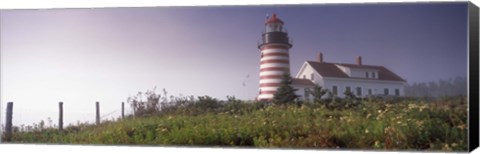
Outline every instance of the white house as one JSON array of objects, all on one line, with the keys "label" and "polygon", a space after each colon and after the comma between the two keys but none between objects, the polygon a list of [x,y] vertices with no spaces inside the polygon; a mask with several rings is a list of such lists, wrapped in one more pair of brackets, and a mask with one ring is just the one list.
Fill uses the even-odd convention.
[{"label": "white house", "polygon": [[[311,99],[309,92],[316,84],[328,90],[339,97],[344,97],[344,93],[347,89],[357,96],[362,97],[369,95],[391,95],[404,96],[404,80],[389,70],[382,66],[363,65],[361,61],[361,57],[357,57],[357,64],[328,63],[323,61],[323,56],[320,52],[318,56],[318,61],[306,61],[301,68],[296,77],[292,79],[292,85],[297,91],[297,95],[301,96],[300,99]],[[265,30],[262,34],[262,38],[257,47],[260,51],[259,82],[259,92],[256,100],[271,100],[281,85],[282,79],[282,75],[290,72],[289,49],[293,46],[286,30],[283,28],[284,22],[274,14],[266,19],[265,24]]]},{"label": "white house", "polygon": [[406,81],[388,69],[382,66],[368,65],[363,64],[360,56],[357,57],[356,64],[334,63],[324,62],[322,53],[318,53],[318,61],[305,61],[296,76],[292,81],[292,86],[296,89],[298,89],[296,94],[300,96],[300,99],[307,100],[313,99],[309,92],[313,87],[316,84],[324,89],[328,90],[338,97],[344,97],[344,92],[348,90],[358,97],[364,97],[370,95],[381,95],[404,96],[404,87]]}]

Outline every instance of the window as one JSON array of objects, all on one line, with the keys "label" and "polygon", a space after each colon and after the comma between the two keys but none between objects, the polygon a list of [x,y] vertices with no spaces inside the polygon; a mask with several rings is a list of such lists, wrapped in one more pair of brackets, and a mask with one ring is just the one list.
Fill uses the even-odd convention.
[{"label": "window", "polygon": [[366,79],[367,78],[369,78],[369,72],[365,72]]},{"label": "window", "polygon": [[333,86],[332,89],[332,91],[334,95],[338,95],[338,91],[337,86]]},{"label": "window", "polygon": [[372,72],[372,78],[376,78],[376,76],[375,72]]},{"label": "window", "polygon": [[400,93],[399,89],[395,89],[395,96],[400,96]]},{"label": "window", "polygon": [[282,31],[281,30],[281,25],[278,23],[273,23],[272,26],[272,30],[278,32]]},{"label": "window", "polygon": [[304,88],[304,93],[305,99],[308,99],[310,95],[310,91],[309,88]]},{"label": "window", "polygon": [[351,88],[348,86],[346,86],[345,89],[346,93],[347,91],[350,92],[351,92]]},{"label": "window", "polygon": [[282,30],[282,26],[278,23],[273,23],[269,24],[266,28],[266,32],[281,32]]},{"label": "window", "polygon": [[361,87],[357,87],[356,90],[357,97],[358,96],[362,96],[362,91]]},{"label": "window", "polygon": [[372,95],[372,89],[368,89],[368,95]]},{"label": "window", "polygon": [[384,89],[384,94],[387,95],[389,95],[389,89],[387,88]]},{"label": "window", "polygon": [[312,72],[311,76],[311,80],[314,80],[314,74]]},{"label": "window", "polygon": [[303,79],[306,79],[306,75],[303,75]]}]

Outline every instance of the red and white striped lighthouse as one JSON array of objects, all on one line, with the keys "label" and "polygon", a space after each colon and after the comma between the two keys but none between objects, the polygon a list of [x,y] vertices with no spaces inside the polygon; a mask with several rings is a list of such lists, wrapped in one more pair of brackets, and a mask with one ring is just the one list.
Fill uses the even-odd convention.
[{"label": "red and white striped lighthouse", "polygon": [[258,46],[261,52],[260,67],[259,94],[256,100],[271,100],[279,87],[284,73],[290,73],[289,64],[289,49],[293,46],[290,42],[288,37],[288,33],[283,29],[283,21],[278,18],[275,13],[265,21],[266,31],[262,35],[262,42]]}]

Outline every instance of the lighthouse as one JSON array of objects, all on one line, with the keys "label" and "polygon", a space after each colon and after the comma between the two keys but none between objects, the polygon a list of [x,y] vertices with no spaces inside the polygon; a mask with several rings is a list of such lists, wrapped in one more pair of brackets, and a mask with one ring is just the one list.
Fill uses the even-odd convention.
[{"label": "lighthouse", "polygon": [[274,12],[271,17],[267,18],[265,24],[265,31],[262,35],[262,40],[258,46],[260,53],[260,71],[259,90],[259,94],[256,100],[271,100],[279,87],[284,73],[290,73],[289,64],[289,50],[292,46],[288,37],[288,33],[283,29],[284,22],[278,18]]}]

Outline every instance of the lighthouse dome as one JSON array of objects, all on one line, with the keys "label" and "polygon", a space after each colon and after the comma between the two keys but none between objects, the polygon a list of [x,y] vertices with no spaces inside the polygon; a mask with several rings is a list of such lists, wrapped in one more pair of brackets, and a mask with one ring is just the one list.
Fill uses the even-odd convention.
[{"label": "lighthouse dome", "polygon": [[278,18],[277,17],[275,13],[273,13],[273,15],[266,20],[265,24],[275,23],[279,23],[283,24],[283,21]]}]

